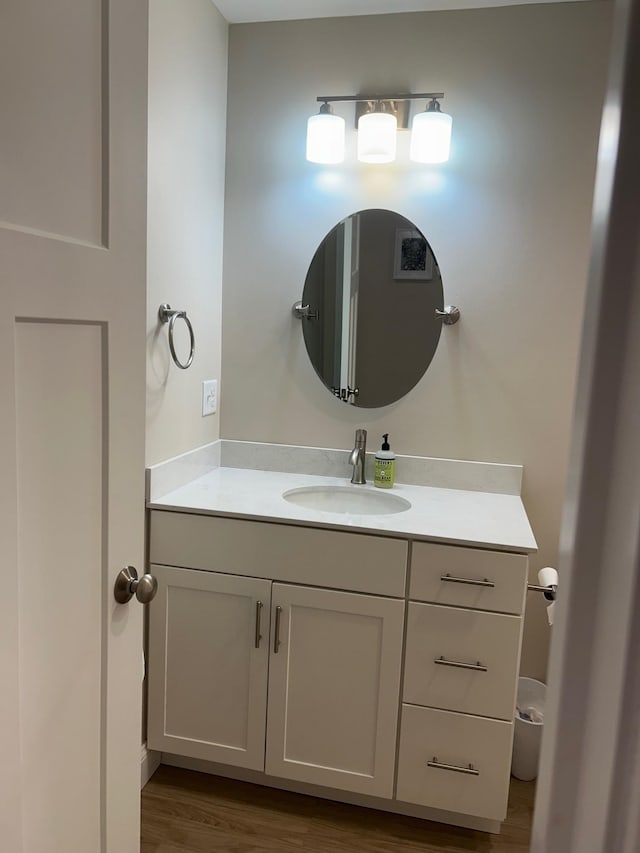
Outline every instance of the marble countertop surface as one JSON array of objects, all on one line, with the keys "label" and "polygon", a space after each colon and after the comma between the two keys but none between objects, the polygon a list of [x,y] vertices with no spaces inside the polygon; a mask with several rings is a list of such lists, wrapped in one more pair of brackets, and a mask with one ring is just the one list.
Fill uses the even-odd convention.
[{"label": "marble countertop surface", "polygon": [[304,508],[287,501],[282,496],[286,490],[311,486],[349,486],[354,489],[379,491],[371,482],[363,486],[350,486],[347,478],[229,467],[219,467],[163,495],[148,501],[147,506],[152,509],[231,517],[374,534],[527,553],[537,551],[537,545],[521,499],[519,495],[405,484],[396,484],[390,492],[411,502],[411,508],[401,513],[370,515],[344,514]]}]

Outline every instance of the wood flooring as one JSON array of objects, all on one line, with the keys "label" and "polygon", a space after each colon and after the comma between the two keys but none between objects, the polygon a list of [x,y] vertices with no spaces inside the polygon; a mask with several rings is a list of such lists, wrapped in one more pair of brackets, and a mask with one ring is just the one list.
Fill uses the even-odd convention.
[{"label": "wood flooring", "polygon": [[508,816],[499,835],[492,835],[276,790],[162,765],[142,792],[142,822],[141,853],[365,853],[468,853],[523,853],[528,850],[535,784],[512,780]]}]

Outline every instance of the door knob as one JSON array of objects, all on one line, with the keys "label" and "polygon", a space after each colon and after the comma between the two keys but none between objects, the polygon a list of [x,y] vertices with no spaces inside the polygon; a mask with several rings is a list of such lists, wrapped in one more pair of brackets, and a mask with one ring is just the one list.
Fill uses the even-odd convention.
[{"label": "door knob", "polygon": [[118,573],[114,588],[114,596],[116,601],[121,604],[125,604],[135,595],[138,601],[143,604],[147,604],[155,597],[158,585],[156,578],[149,574],[145,574],[139,579],[137,571],[133,566],[127,566]]}]

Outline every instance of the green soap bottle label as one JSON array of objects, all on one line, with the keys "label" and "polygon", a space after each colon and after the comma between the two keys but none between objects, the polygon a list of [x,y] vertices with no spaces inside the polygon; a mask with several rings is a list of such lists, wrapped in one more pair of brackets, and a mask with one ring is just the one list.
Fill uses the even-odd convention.
[{"label": "green soap bottle label", "polygon": [[374,475],[374,485],[383,488],[391,488],[394,482],[395,464],[395,459],[381,459],[375,458]]}]

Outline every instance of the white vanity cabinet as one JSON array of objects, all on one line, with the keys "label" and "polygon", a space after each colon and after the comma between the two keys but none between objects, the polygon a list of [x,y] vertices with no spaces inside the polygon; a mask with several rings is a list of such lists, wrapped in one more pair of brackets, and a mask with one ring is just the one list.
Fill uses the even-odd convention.
[{"label": "white vanity cabinet", "polygon": [[[393,797],[404,626],[407,543],[399,540],[185,514],[154,512],[151,519],[151,569],[160,587],[150,609],[148,747],[153,750],[265,772],[272,776],[385,798]],[[348,591],[369,586],[379,595]],[[322,588],[327,578],[342,590]],[[307,584],[282,583],[303,576]]]},{"label": "white vanity cabinet", "polygon": [[210,763],[213,772],[495,832],[506,813],[528,560],[525,554],[334,530],[154,509],[150,514],[150,564],[160,588],[150,610],[149,710],[149,747],[166,753],[169,760],[201,759]]}]

